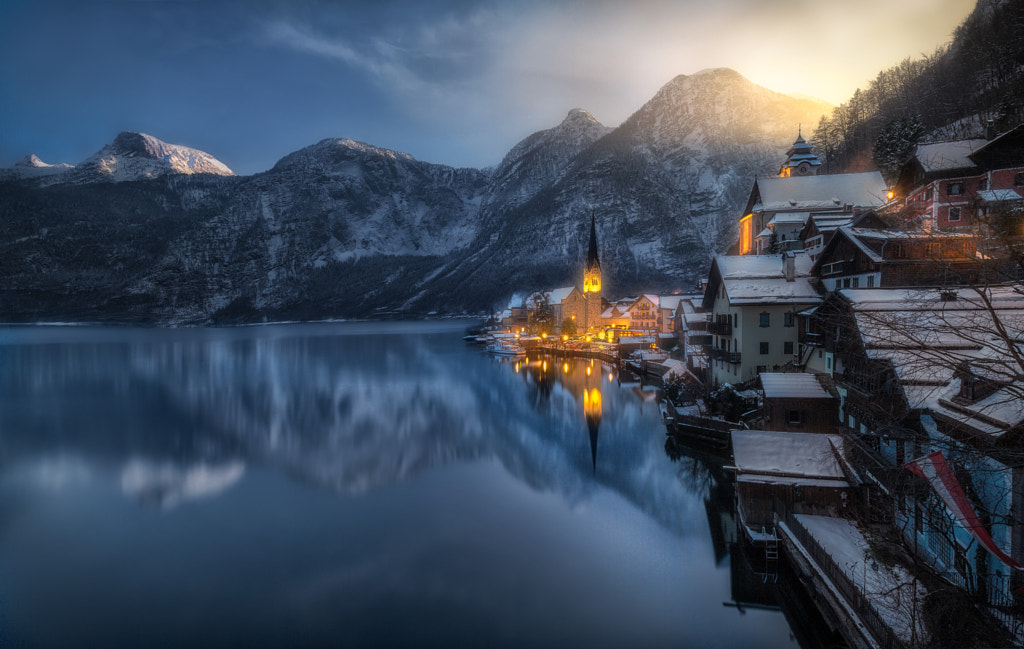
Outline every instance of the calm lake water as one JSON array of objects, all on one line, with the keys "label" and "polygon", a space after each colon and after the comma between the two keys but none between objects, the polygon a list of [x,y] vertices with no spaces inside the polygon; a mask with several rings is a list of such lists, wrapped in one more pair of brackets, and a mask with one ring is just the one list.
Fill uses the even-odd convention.
[{"label": "calm lake water", "polygon": [[720,541],[715,543],[714,471],[702,460],[668,456],[656,401],[599,362],[550,360],[518,364],[489,357],[461,340],[464,324],[348,323],[181,330],[63,327],[0,327],[0,647],[97,647],[513,646],[518,647],[797,647],[781,612],[732,606],[736,580]]}]

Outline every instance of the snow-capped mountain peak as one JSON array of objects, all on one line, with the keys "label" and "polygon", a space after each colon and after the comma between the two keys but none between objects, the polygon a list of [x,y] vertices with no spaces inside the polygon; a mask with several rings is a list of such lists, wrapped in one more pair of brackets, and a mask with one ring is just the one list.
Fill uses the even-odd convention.
[{"label": "snow-capped mountain peak", "polygon": [[73,174],[75,182],[119,182],[158,177],[171,174],[212,174],[226,176],[236,175],[228,167],[209,154],[193,148],[167,143],[147,134],[130,132],[122,132],[108,145],[79,165]]}]

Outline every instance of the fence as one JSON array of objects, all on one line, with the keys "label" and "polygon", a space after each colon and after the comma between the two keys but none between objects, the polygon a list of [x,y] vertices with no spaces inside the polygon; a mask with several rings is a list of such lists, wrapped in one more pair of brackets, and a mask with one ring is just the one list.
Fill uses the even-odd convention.
[{"label": "fence", "polygon": [[839,594],[846,602],[882,649],[905,649],[908,645],[898,638],[890,627],[882,619],[863,592],[856,588],[850,579],[791,512],[783,506],[781,502],[776,502],[776,512],[796,541],[800,543],[817,566],[835,586]]}]

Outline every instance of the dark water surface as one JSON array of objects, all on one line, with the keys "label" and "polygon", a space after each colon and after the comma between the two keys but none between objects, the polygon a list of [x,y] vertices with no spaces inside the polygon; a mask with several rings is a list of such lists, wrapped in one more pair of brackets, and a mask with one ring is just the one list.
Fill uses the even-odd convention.
[{"label": "dark water surface", "polygon": [[547,360],[521,364],[497,361],[461,342],[462,324],[348,323],[222,329],[0,328],[0,647],[304,647],[309,646],[796,647],[782,613],[722,605],[733,600],[729,561],[711,540],[708,468],[689,457],[669,459],[656,402],[599,362]]}]

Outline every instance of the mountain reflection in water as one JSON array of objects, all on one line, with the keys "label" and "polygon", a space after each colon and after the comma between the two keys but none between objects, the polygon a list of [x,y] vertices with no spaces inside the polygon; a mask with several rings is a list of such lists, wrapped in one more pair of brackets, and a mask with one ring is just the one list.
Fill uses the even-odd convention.
[{"label": "mountain reflection in water", "polygon": [[36,646],[369,646],[469,644],[551,646],[793,646],[780,614],[739,615],[720,603],[729,599],[729,571],[716,565],[704,505],[705,486],[690,483],[664,451],[665,436],[656,402],[646,402],[598,361],[548,359],[503,363],[463,344],[458,324],[349,323],[200,330],[60,328],[1,328],[0,337],[0,639]]}]

